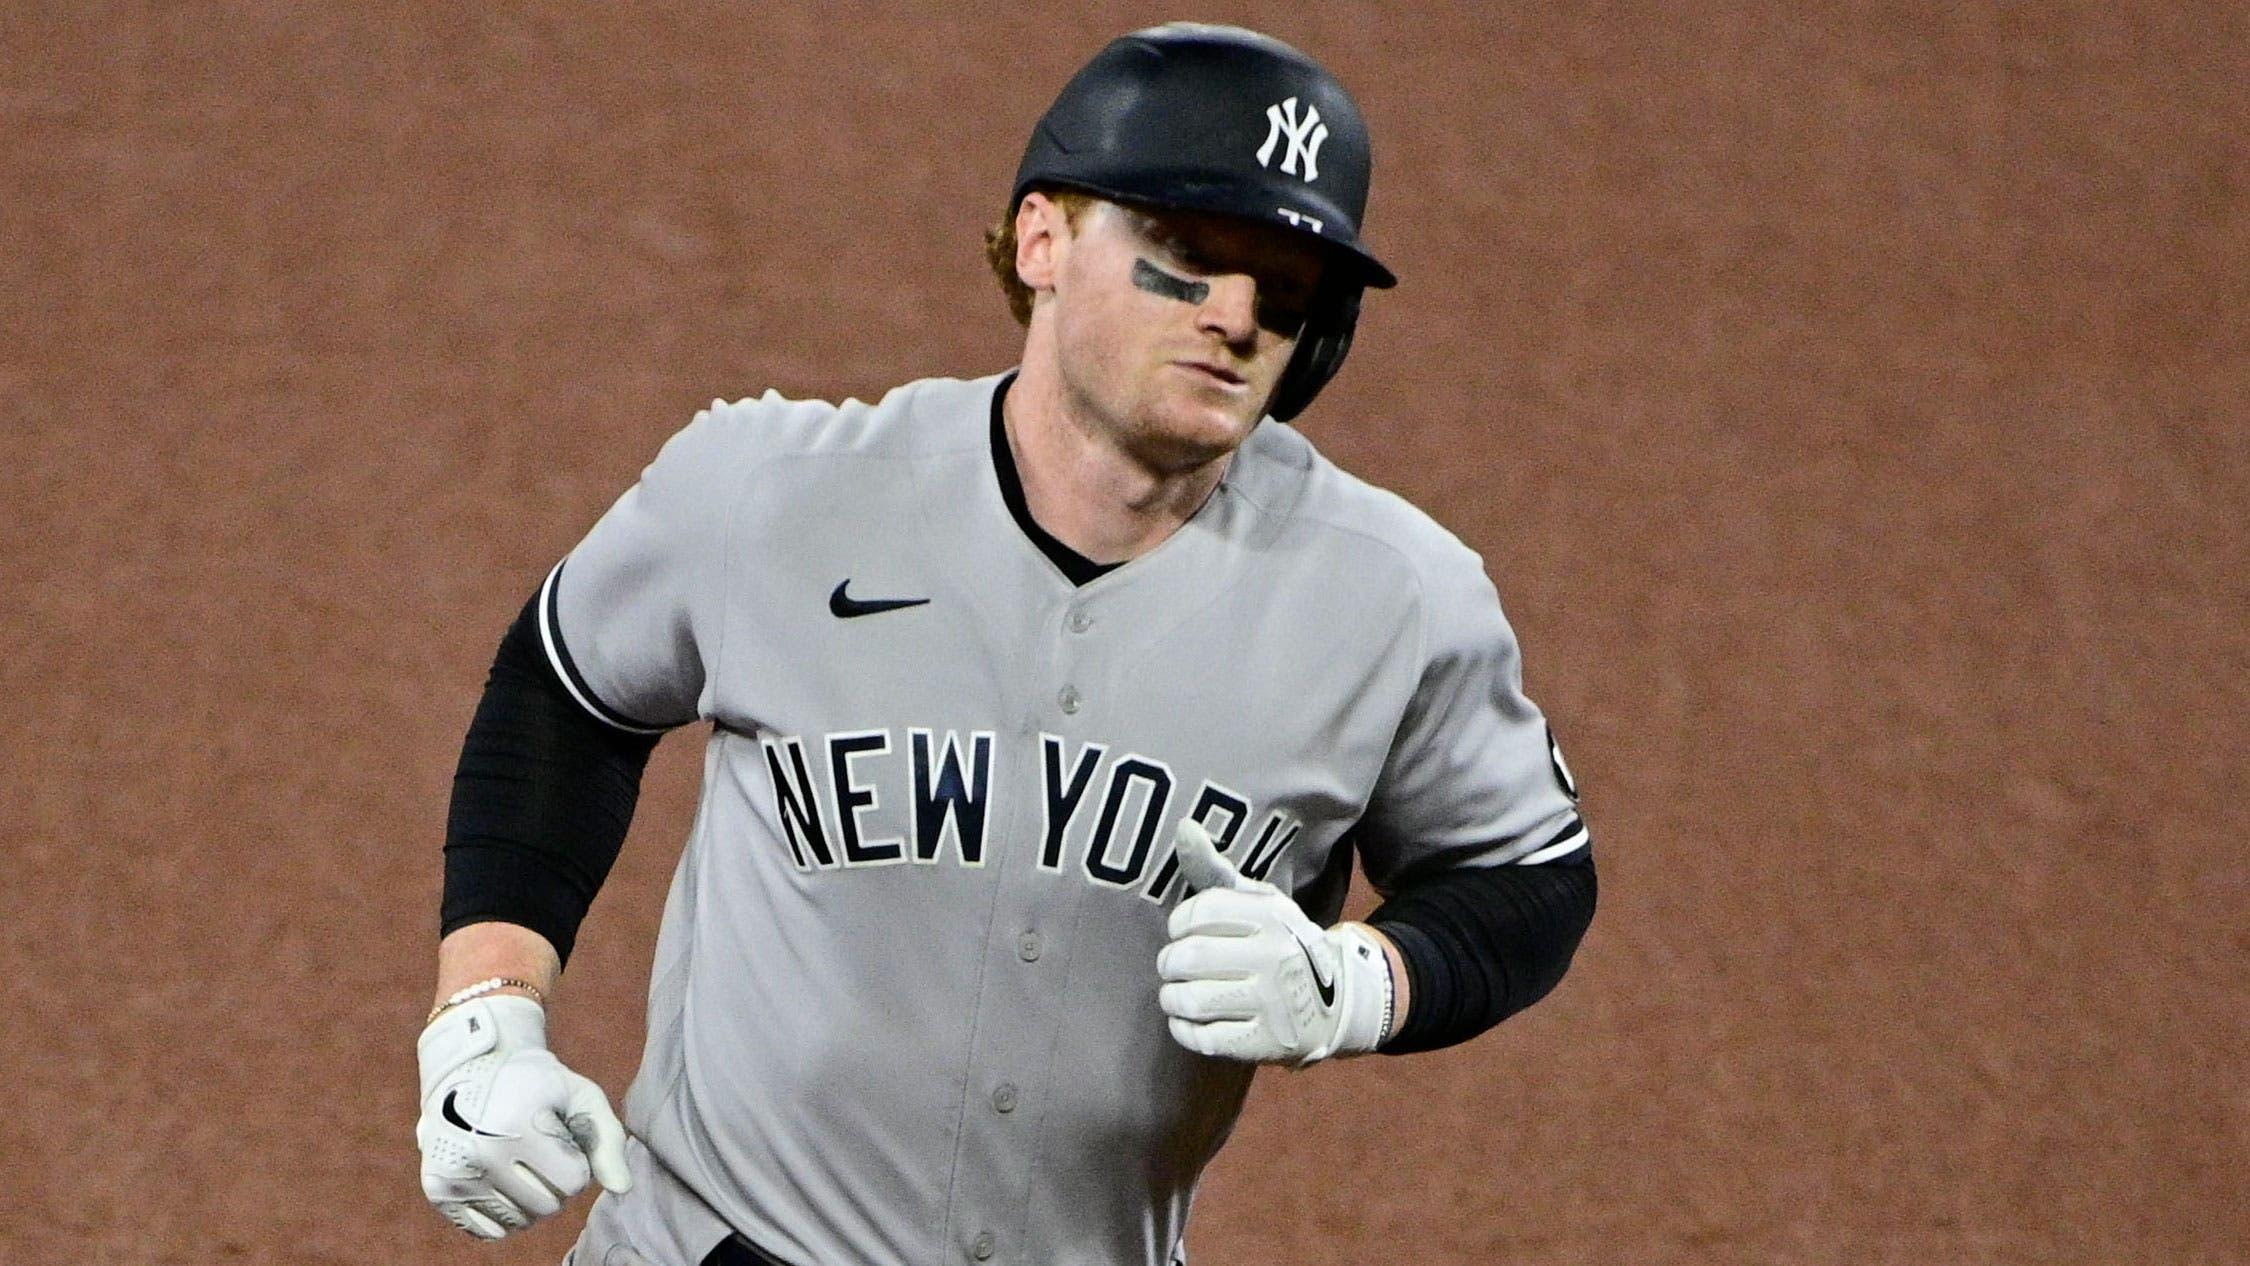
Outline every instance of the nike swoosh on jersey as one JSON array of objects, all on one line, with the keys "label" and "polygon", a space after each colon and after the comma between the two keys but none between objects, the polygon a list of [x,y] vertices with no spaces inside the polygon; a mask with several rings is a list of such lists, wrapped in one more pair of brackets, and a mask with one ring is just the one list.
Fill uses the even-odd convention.
[{"label": "nike swoosh on jersey", "polygon": [[1326,1008],[1334,1005],[1336,989],[1335,981],[1324,979],[1310,948],[1293,930],[1291,935],[1304,955],[1311,972],[1321,1004]]},{"label": "nike swoosh on jersey", "polygon": [[851,618],[927,604],[932,600],[928,598],[902,599],[879,599],[867,600],[851,598],[846,592],[850,581],[848,577],[831,592],[828,609],[838,618]]},{"label": "nike swoosh on jersey", "polygon": [[449,1123],[460,1129],[479,1136],[504,1139],[511,1139],[518,1136],[510,1134],[502,1134],[483,1130],[469,1123],[458,1113],[455,1101],[459,1089],[456,1088],[448,1091],[441,1107],[441,1115]]}]

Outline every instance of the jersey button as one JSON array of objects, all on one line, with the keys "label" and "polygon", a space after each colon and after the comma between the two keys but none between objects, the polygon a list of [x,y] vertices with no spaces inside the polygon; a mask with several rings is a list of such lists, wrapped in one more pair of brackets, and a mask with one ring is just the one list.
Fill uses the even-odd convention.
[{"label": "jersey button", "polygon": [[994,1108],[1000,1113],[1004,1114],[1012,1112],[1018,1104],[1018,1090],[1012,1083],[1002,1083],[993,1091],[992,1100]]},{"label": "jersey button", "polygon": [[1041,937],[1035,932],[1028,931],[1019,935],[1017,945],[1019,956],[1025,962],[1037,961],[1041,955],[1043,947]]},{"label": "jersey button", "polygon": [[996,1246],[995,1237],[989,1232],[984,1232],[977,1235],[972,1243],[970,1251],[973,1258],[979,1262],[988,1260],[993,1256]]},{"label": "jersey button", "polygon": [[1074,686],[1065,685],[1058,694],[1058,705],[1064,714],[1075,714],[1079,709],[1081,702],[1081,696]]},{"label": "jersey button", "polygon": [[1082,610],[1072,610],[1066,619],[1066,627],[1073,633],[1086,633],[1092,626],[1094,621],[1090,614]]}]

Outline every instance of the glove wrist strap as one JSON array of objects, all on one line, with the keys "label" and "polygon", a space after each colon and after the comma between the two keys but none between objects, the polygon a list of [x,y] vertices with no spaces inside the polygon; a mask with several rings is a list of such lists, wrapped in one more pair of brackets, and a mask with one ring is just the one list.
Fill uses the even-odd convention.
[{"label": "glove wrist strap", "polygon": [[1380,940],[1361,924],[1343,922],[1334,929],[1346,943],[1340,956],[1340,971],[1352,974],[1351,984],[1345,992],[1346,1015],[1342,1015],[1336,1054],[1361,1054],[1374,1051],[1391,1033],[1395,1002],[1395,982]]}]

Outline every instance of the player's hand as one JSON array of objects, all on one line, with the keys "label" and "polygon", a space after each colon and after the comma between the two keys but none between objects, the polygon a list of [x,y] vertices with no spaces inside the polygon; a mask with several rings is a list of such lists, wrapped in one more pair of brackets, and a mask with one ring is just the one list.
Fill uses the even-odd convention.
[{"label": "player's hand", "polygon": [[1169,920],[1170,943],[1159,953],[1160,1001],[1174,1039],[1185,1048],[1208,1056],[1303,1066],[1329,1057],[1370,1052],[1383,1040],[1391,1012],[1393,986],[1386,956],[1371,930],[1350,922],[1323,930],[1309,920],[1293,899],[1269,882],[1247,878],[1218,852],[1206,829],[1190,819],[1177,827],[1175,847],[1183,879],[1198,891],[1177,905]]},{"label": "player's hand", "polygon": [[462,1229],[482,1239],[498,1239],[553,1213],[592,1178],[614,1193],[630,1188],[623,1129],[598,1084],[564,1067],[546,1047],[544,1009],[528,997],[498,996],[476,999],[447,1010],[424,1030],[418,1042],[422,1107],[418,1128],[424,1193],[438,1211]]}]

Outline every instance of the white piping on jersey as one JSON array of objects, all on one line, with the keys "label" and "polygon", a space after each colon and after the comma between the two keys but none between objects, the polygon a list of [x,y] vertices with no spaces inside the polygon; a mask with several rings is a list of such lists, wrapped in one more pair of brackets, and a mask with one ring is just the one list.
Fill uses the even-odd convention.
[{"label": "white piping on jersey", "polygon": [[649,735],[666,733],[669,727],[649,727],[628,723],[619,719],[582,691],[561,657],[554,628],[556,617],[553,593],[557,578],[566,558],[555,565],[542,584],[538,600],[538,624],[542,647],[554,673],[574,700],[592,716],[613,728],[632,733]]},{"label": "white piping on jersey", "polygon": [[1536,864],[1567,855],[1588,842],[1589,832],[1581,819],[1572,831],[1563,838],[1530,854],[1516,860],[1515,864]]}]

